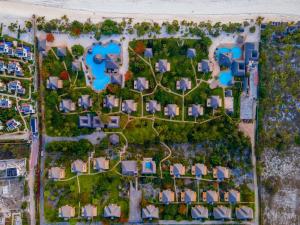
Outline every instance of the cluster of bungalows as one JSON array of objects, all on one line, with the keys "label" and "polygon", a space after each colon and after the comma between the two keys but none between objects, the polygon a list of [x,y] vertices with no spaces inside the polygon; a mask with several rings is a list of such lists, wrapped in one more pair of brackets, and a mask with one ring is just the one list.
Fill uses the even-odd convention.
[{"label": "cluster of bungalows", "polygon": [[262,23],[261,26],[261,30],[265,30],[268,26],[277,27],[284,27],[284,29],[279,29],[273,32],[272,35],[272,40],[275,41],[280,40],[287,36],[287,35],[295,33],[299,31],[300,29],[300,21],[299,21],[295,23],[291,23],[279,21],[271,21],[273,22],[266,23]]},{"label": "cluster of bungalows", "polygon": [[25,76],[24,75],[22,68],[19,62],[15,61],[10,61],[6,64],[4,61],[0,60],[0,72],[3,73],[8,73],[10,75],[15,75],[21,77]]},{"label": "cluster of bungalows", "polygon": [[4,41],[0,41],[0,54],[7,55],[7,56],[16,58],[28,61],[32,61],[34,57],[34,55],[31,51],[31,48],[22,44],[20,44],[16,41],[11,41],[13,42],[2,40]]}]

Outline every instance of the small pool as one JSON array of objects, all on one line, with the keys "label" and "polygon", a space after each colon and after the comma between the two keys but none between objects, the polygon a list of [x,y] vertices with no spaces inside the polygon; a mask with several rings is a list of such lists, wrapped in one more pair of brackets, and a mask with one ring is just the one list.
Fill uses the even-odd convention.
[{"label": "small pool", "polygon": [[219,75],[219,79],[218,77],[219,83],[223,86],[231,86],[232,84],[233,78],[231,70],[227,70],[225,71],[221,71]]},{"label": "small pool", "polygon": [[109,75],[105,73],[105,60],[104,60],[100,63],[95,63],[94,58],[95,55],[100,55],[104,58],[105,58],[107,54],[120,54],[121,50],[121,48],[119,44],[112,42],[109,43],[105,45],[103,45],[95,44],[97,45],[92,46],[92,52],[91,54],[87,53],[86,56],[86,63],[89,67],[91,70],[92,74],[95,78],[93,85],[94,90],[99,91],[105,89],[107,85],[112,81],[110,81],[110,77]]},{"label": "small pool", "polygon": [[152,167],[152,166],[151,162],[145,162],[145,168],[147,169],[151,169]]},{"label": "small pool", "polygon": [[235,59],[240,59],[242,56],[242,52],[241,48],[237,46],[232,46],[234,47],[229,48],[231,47],[221,47],[216,50],[216,55],[218,60],[220,54],[223,53],[232,53],[232,58]]}]

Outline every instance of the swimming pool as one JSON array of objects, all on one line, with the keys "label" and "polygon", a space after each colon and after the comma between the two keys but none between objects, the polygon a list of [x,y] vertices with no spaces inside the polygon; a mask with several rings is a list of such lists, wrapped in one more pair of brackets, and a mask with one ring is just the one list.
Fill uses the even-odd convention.
[{"label": "swimming pool", "polygon": [[232,53],[232,58],[234,59],[238,59],[242,57],[242,52],[241,48],[237,46],[232,46],[234,47],[229,48],[231,47],[221,47],[216,50],[216,55],[218,60],[220,54],[223,53]]},{"label": "swimming pool", "polygon": [[110,82],[110,77],[109,75],[105,73],[105,64],[106,64],[105,60],[100,61],[102,62],[97,64],[94,60],[95,55],[101,55],[104,60],[106,56],[108,54],[120,54],[121,50],[121,48],[119,44],[113,42],[107,43],[109,44],[103,45],[97,44],[92,47],[92,51],[91,53],[87,53],[86,58],[86,63],[89,67],[91,70],[92,74],[95,78],[93,83],[93,87],[95,91],[100,91],[106,88],[106,87],[111,81]]},{"label": "swimming pool", "polygon": [[233,78],[231,70],[227,70],[225,71],[221,71],[219,75],[219,79],[218,77],[219,83],[223,86],[228,86],[232,85]]}]

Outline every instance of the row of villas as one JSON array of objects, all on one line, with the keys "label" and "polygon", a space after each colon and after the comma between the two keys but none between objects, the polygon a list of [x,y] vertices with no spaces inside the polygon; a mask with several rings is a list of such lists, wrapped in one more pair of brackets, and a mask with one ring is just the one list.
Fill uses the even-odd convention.
[{"label": "row of villas", "polygon": [[[225,206],[219,205],[221,206],[214,207],[212,213],[205,207],[201,205],[196,205],[191,208],[191,216],[193,219],[200,220],[208,219],[210,215],[217,220],[232,220],[232,212],[231,208]],[[116,204],[110,204],[104,207],[103,216],[105,218],[113,219],[121,217],[121,207]],[[249,207],[245,206],[240,206],[235,209],[235,215],[236,219],[241,220],[253,220],[253,209]],[[143,208],[142,209],[142,218],[150,220],[155,219],[159,219],[159,208],[151,204],[150,204]],[[97,206],[90,204],[88,204],[81,208],[81,217],[85,218],[90,220],[98,215],[97,210]],[[58,216],[66,220],[75,217],[75,207],[68,205],[66,205],[59,208],[58,212]]]},{"label": "row of villas", "polygon": [[21,77],[25,76],[24,75],[23,70],[19,62],[15,61],[10,61],[6,64],[5,62],[0,60],[0,72],[3,73],[8,73],[10,75],[15,75]]},{"label": "row of villas", "polygon": [[2,54],[6,55],[10,57],[13,57],[28,61],[32,61],[34,59],[34,55],[31,51],[31,48],[18,43],[17,41],[9,42],[11,41],[1,41],[0,44],[0,54]]}]

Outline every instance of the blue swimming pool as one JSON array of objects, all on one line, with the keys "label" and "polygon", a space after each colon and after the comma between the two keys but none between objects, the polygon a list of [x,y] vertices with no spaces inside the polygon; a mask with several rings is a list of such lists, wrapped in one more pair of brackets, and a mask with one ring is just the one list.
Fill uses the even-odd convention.
[{"label": "blue swimming pool", "polygon": [[221,47],[216,50],[216,55],[218,60],[220,54],[223,53],[232,53],[232,58],[234,59],[238,59],[242,57],[242,52],[241,48],[237,46],[232,46],[234,47],[229,48],[231,47]]},{"label": "blue swimming pool", "polygon": [[227,70],[225,71],[221,71],[219,75],[219,83],[223,86],[228,86],[232,85],[233,78],[231,70]]},{"label": "blue swimming pool", "polygon": [[106,64],[105,60],[100,61],[102,62],[100,63],[96,63],[94,59],[95,55],[99,55],[104,59],[105,59],[106,55],[109,54],[120,54],[121,50],[121,48],[119,44],[112,42],[109,43],[105,45],[101,45],[97,44],[92,47],[92,51],[91,53],[87,53],[86,58],[86,63],[89,67],[91,70],[92,74],[95,78],[93,85],[94,90],[99,91],[100,91],[106,88],[106,87],[110,82],[110,77],[109,75],[105,73],[105,64]]},{"label": "blue swimming pool", "polygon": [[145,168],[147,169],[151,169],[152,167],[152,166],[151,162],[145,162]]}]

